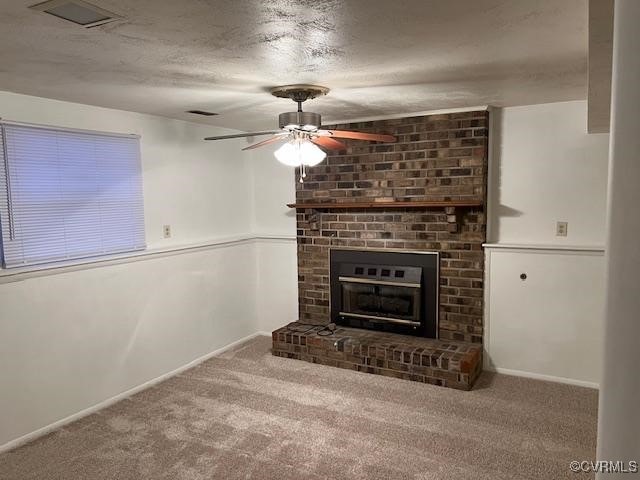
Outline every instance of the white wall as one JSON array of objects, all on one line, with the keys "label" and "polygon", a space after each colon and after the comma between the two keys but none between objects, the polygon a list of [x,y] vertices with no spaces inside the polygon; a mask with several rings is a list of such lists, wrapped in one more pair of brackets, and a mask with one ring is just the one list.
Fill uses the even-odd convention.
[{"label": "white wall", "polygon": [[[257,266],[255,241],[245,239],[217,248],[198,250],[161,258],[149,257],[138,261],[31,278],[0,285],[0,446],[19,438],[169,372],[260,329],[256,312]],[[251,237],[252,209],[250,158],[239,150],[243,141],[205,142],[201,139],[222,129],[146,115],[0,92],[0,115],[3,119],[97,130],[141,134],[141,143],[147,240],[150,250],[206,242],[231,236]],[[172,225],[172,239],[162,239],[162,225]]]},{"label": "white wall", "polygon": [[53,275],[0,285],[0,389],[0,446],[90,407],[171,371],[258,330],[253,300],[255,288],[254,244],[246,243],[222,248]]},{"label": "white wall", "polygon": [[258,270],[256,296],[256,303],[257,319],[260,331],[269,332],[298,319],[297,251],[295,239],[261,239],[256,242],[258,265]]},{"label": "white wall", "polygon": [[[633,209],[640,201],[640,165],[638,158],[640,144],[638,112],[640,108],[640,58],[638,54],[640,43],[637,28],[640,18],[640,3],[636,0],[616,0],[615,5],[611,124],[611,151],[607,236],[607,290],[603,377],[599,400],[597,459],[607,461],[615,459],[627,466],[640,457],[640,416],[638,412],[638,400],[640,396],[640,377],[638,373],[640,326],[638,315],[640,308],[640,279],[637,274],[640,267],[640,244],[637,237],[640,232],[640,216]],[[616,473],[600,472],[595,476],[599,480],[615,478],[623,479],[628,476],[620,471]]]},{"label": "white wall", "polygon": [[274,159],[273,152],[278,146],[252,150],[251,162],[253,202],[252,224],[255,235],[265,237],[279,237],[277,238],[257,238],[258,268],[256,306],[260,330],[268,332],[298,319],[298,304],[296,228],[296,212],[285,205],[295,201],[295,177],[292,169],[281,164]]},{"label": "white wall", "polygon": [[[486,248],[487,272],[485,331],[486,366],[501,371],[590,385],[598,384],[600,377],[602,318],[604,305],[604,244],[608,146],[608,134],[586,134],[586,101],[494,109],[492,113],[492,150],[489,197],[489,242],[498,246]],[[567,237],[555,237],[556,220],[569,222]],[[500,248],[509,245],[522,247],[511,250]],[[529,275],[526,281],[519,280],[520,273]]]},{"label": "white wall", "polygon": [[294,170],[278,162],[272,154],[279,145],[274,146],[266,146],[259,149],[251,150],[250,168],[252,177],[252,186],[251,191],[253,196],[252,229],[256,234],[295,236],[296,232],[296,213],[294,209],[290,209],[285,205],[295,202],[295,184],[296,180]]},{"label": "white wall", "polygon": [[[584,251],[522,250],[496,250],[491,251],[487,271],[489,289],[485,341],[487,367],[507,373],[553,379],[573,383],[594,386],[599,383],[601,371],[604,291],[604,261],[601,253]],[[521,273],[526,273],[526,280],[520,280]]]},{"label": "white wall", "polygon": [[[491,112],[492,118],[491,133],[493,150],[489,212],[490,231],[488,241],[494,243],[576,245],[603,245],[605,216],[608,145],[608,134],[586,134],[587,105],[584,101],[558,103],[495,109]],[[555,235],[557,221],[568,221],[568,236],[559,238]]]}]

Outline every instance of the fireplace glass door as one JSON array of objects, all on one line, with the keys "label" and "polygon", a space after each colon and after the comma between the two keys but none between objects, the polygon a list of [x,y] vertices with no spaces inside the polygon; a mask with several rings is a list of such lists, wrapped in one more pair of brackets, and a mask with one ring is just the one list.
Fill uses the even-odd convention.
[{"label": "fireplace glass door", "polygon": [[403,324],[411,326],[420,326],[421,289],[419,284],[404,284],[400,282],[388,282],[377,280],[361,278],[341,277],[340,281],[342,290],[342,308],[340,314],[346,317],[352,317],[364,319],[375,322],[386,322]]}]

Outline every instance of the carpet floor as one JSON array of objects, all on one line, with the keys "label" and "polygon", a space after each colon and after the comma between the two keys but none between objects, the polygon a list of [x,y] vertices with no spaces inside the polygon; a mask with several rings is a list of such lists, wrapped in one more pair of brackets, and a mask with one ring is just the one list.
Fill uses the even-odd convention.
[{"label": "carpet floor", "polygon": [[570,460],[592,460],[595,456],[597,396],[596,390],[495,374],[484,373],[472,391],[467,392],[307,363],[271,356],[269,337],[258,337],[188,371],[15,450],[0,455],[0,478],[15,480],[108,480],[293,479],[492,479],[587,479],[591,475],[570,473]]}]

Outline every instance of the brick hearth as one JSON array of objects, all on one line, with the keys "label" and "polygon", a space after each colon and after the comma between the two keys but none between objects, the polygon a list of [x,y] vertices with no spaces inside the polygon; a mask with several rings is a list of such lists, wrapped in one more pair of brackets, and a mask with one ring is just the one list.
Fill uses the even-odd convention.
[{"label": "brick hearth", "polygon": [[312,328],[295,323],[274,331],[272,335],[273,343],[272,353],[277,356],[296,359],[326,365],[465,390],[471,389],[481,370],[481,346],[468,343],[446,342],[432,339],[359,329],[338,327],[332,335],[325,336],[317,334],[323,327]]}]

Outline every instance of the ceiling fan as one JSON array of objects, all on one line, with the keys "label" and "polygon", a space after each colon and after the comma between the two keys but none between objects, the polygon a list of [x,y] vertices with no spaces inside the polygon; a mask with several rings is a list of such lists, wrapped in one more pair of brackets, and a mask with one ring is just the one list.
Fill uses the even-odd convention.
[{"label": "ceiling fan", "polygon": [[268,135],[272,137],[241,149],[248,150],[279,142],[286,141],[274,154],[277,160],[286,165],[300,168],[300,183],[306,175],[306,167],[317,165],[326,157],[326,152],[342,151],[347,149],[346,145],[337,138],[383,142],[396,142],[396,136],[385,134],[376,134],[353,131],[337,130],[330,130],[321,128],[321,118],[320,114],[302,111],[302,102],[328,93],[329,89],[321,86],[301,84],[276,87],[271,90],[271,94],[280,98],[289,98],[298,104],[297,112],[287,112],[279,115],[279,124],[280,130],[256,132],[208,137],[204,140],[217,140]]}]

